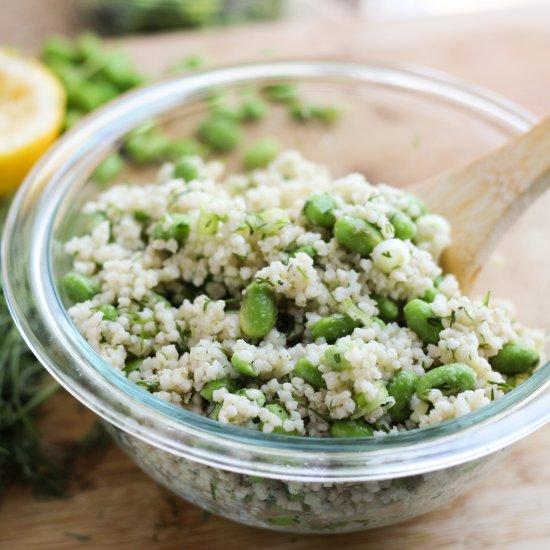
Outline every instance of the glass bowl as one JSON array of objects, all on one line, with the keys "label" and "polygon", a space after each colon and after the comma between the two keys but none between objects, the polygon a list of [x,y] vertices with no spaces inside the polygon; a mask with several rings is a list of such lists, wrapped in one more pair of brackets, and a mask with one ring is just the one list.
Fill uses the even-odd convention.
[{"label": "glass bowl", "polygon": [[[306,157],[327,165],[336,176],[351,171],[363,171],[371,181],[384,181],[404,186],[492,149],[531,125],[534,117],[504,100],[441,75],[418,69],[325,62],[278,62],[231,67],[163,81],[126,95],[94,114],[62,138],[36,166],[16,196],[6,224],[2,252],[2,272],[7,299],[21,333],[46,368],[74,396],[101,417],[118,443],[149,475],[179,495],[212,512],[249,525],[298,532],[343,532],[379,527],[412,518],[447,503],[491,469],[503,450],[550,420],[550,363],[540,368],[530,379],[502,398],[466,416],[412,432],[357,439],[296,438],[257,432],[218,423],[162,401],[127,380],[94,352],[70,321],[56,282],[68,265],[61,243],[79,230],[81,205],[100,190],[90,175],[103,159],[120,147],[129,131],[154,118],[158,126],[173,136],[189,136],[207,111],[214,95],[238,96],[248,90],[277,82],[295,82],[308,100],[339,105],[345,110],[341,121],[329,127],[293,122],[284,106],[272,106],[268,118],[247,128],[245,142],[264,135],[276,136],[286,147],[300,149]],[[541,252],[529,244],[544,241],[550,230],[548,195],[531,208],[501,243],[480,278],[478,290],[513,298],[523,321],[548,330],[550,319],[541,306],[550,299],[550,277]],[[149,177],[155,168],[129,169],[122,178],[137,180]],[[226,159],[234,167],[238,162],[238,154]]]}]

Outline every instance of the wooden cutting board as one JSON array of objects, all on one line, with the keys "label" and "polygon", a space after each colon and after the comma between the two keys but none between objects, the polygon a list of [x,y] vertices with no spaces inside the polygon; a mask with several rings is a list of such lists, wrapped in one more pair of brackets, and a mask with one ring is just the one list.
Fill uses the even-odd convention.
[{"label": "wooden cutting board", "polygon": [[[282,549],[331,548],[391,550],[400,548],[429,550],[478,548],[506,550],[550,549],[550,467],[550,425],[535,434],[515,446],[506,459],[483,482],[450,505],[416,520],[390,528],[343,536],[308,537],[250,529],[208,514],[174,497],[154,483],[112,445],[102,457],[93,457],[80,464],[71,486],[71,495],[67,500],[37,501],[25,490],[12,490],[0,506],[0,550],[57,550],[81,548],[151,549],[229,549],[265,548]],[[358,60],[379,60],[422,64],[454,73],[460,77],[495,90],[539,114],[550,113],[550,62],[550,6],[512,12],[386,23],[362,22],[339,10],[327,9],[315,18],[299,18],[282,23],[126,40],[125,45],[143,70],[157,75],[189,53],[199,53],[219,64],[274,57],[327,57]],[[56,442],[69,442],[85,431],[93,420],[92,415],[65,393],[58,394],[44,410],[43,430],[47,438]]]}]

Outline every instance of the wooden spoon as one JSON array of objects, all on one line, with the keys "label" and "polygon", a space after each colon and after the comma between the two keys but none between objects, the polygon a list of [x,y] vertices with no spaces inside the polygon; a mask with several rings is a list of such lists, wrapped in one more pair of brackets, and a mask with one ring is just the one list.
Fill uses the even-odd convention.
[{"label": "wooden spoon", "polygon": [[432,211],[442,215],[450,222],[452,229],[452,244],[445,250],[442,260],[445,271],[455,274],[461,285],[462,292],[468,293],[491,251],[504,233],[539,195],[550,187],[550,117],[545,119],[527,132],[516,137],[499,149],[465,166],[455,168],[413,185],[410,190],[425,200]]}]

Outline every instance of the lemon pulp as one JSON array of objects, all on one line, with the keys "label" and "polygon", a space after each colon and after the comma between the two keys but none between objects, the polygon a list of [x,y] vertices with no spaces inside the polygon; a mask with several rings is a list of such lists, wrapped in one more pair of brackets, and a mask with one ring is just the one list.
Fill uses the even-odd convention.
[{"label": "lemon pulp", "polygon": [[65,104],[65,96],[63,88],[55,76],[45,67],[38,62],[0,49],[0,194],[5,194],[16,188],[39,157],[55,139],[61,129]]}]

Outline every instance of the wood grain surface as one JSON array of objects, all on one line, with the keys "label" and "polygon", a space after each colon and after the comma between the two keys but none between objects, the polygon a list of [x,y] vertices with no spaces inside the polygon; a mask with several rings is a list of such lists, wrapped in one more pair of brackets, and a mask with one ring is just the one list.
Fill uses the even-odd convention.
[{"label": "wood grain surface", "polygon": [[[11,490],[0,506],[0,550],[57,550],[85,548],[151,549],[240,549],[257,548],[284,549],[331,548],[377,550],[417,549],[459,549],[541,550],[550,548],[550,467],[550,425],[515,446],[497,469],[478,485],[450,505],[416,520],[384,529],[343,536],[309,537],[251,529],[204,513],[199,509],[175,498],[143,474],[113,444],[103,456],[92,457],[79,464],[66,500],[36,501],[26,490]],[[422,64],[456,74],[462,78],[493,89],[541,115],[550,112],[550,62],[550,6],[512,12],[376,24],[354,20],[332,9],[309,21],[302,18],[285,23],[263,24],[252,27],[125,40],[125,44],[144,71],[160,75],[169,65],[190,53],[201,53],[220,64],[270,57],[326,57],[360,60],[378,60]],[[82,434],[93,421],[92,415],[62,391],[45,408],[42,426],[47,439],[59,443],[70,441]],[[546,215],[549,196],[536,212],[536,216]]]}]

